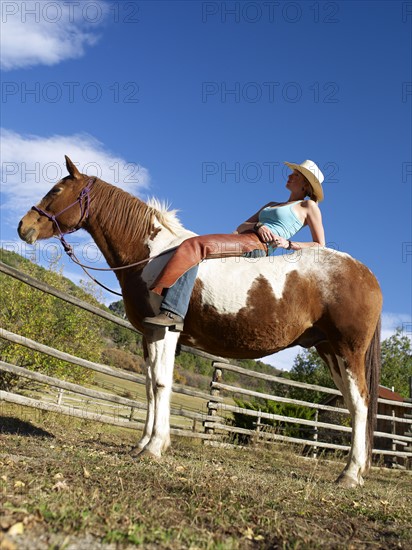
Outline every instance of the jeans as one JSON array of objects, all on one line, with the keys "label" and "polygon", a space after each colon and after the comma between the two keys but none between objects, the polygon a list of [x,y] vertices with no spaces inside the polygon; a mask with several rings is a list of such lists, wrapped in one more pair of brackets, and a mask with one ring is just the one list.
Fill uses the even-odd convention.
[{"label": "jeans", "polygon": [[[178,315],[183,318],[186,316],[192,292],[198,272],[198,264],[190,269],[180,277],[172,287],[165,289],[163,301],[161,305],[161,310],[166,310]],[[243,257],[254,258],[266,256],[265,252],[262,250],[253,250],[242,255]]]},{"label": "jeans", "polygon": [[176,314],[184,318],[187,312],[192,292],[197,275],[199,265],[195,265],[180,277],[173,286],[164,290],[164,298],[161,307],[162,310],[166,310]]}]

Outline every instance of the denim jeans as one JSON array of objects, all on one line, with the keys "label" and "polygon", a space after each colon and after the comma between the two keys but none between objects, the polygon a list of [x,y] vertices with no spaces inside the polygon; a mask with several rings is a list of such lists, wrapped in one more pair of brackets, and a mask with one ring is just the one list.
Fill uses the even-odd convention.
[{"label": "denim jeans", "polygon": [[192,292],[197,275],[199,265],[195,265],[180,277],[173,286],[164,291],[164,298],[161,307],[162,310],[166,310],[176,314],[184,318],[187,312]]},{"label": "denim jeans", "polygon": [[[164,291],[164,298],[161,306],[161,310],[166,310],[176,314],[184,318],[187,312],[192,292],[198,272],[198,264],[190,269],[179,278],[173,286]],[[254,250],[249,252],[244,253],[242,257],[254,258],[266,256],[265,252],[262,250]]]}]

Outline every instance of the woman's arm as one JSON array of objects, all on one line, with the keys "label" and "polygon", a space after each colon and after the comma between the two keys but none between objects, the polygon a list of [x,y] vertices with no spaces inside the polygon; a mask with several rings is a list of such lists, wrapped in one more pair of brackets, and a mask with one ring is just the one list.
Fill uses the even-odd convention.
[{"label": "woman's arm", "polygon": [[291,249],[295,250],[299,250],[305,248],[309,248],[315,246],[325,246],[325,236],[321,212],[319,207],[317,203],[311,200],[307,200],[305,206],[307,209],[306,222],[310,229],[313,241],[311,242],[299,242],[291,241]]}]

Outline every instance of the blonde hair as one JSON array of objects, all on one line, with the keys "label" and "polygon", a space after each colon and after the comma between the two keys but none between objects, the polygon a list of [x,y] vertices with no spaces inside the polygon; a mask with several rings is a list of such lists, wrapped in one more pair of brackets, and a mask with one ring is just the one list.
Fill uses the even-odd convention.
[{"label": "blonde hair", "polygon": [[312,200],[317,203],[319,202],[319,199],[314,190],[308,179],[304,176],[303,176],[305,181],[306,187],[306,195],[304,196],[307,196]]}]

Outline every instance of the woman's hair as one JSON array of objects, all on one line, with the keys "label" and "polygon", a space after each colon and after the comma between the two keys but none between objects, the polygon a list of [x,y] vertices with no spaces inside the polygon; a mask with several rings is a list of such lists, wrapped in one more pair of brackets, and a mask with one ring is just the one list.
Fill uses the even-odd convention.
[{"label": "woman's hair", "polygon": [[306,185],[307,183],[306,190],[306,196],[307,196],[316,203],[319,202],[319,199],[316,194],[313,188],[308,179],[304,176],[303,175]]}]

